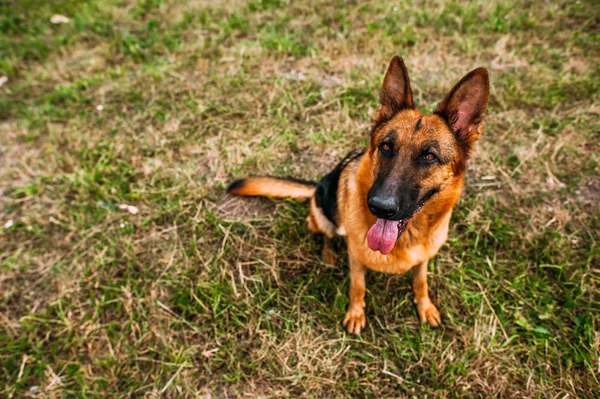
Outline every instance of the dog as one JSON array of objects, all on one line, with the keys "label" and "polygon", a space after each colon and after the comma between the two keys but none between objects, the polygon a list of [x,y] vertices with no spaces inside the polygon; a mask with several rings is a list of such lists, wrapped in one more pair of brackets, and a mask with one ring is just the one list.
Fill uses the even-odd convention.
[{"label": "dog", "polygon": [[452,88],[432,115],[423,115],[415,108],[407,69],[402,58],[396,54],[391,61],[385,75],[380,95],[380,103],[372,125],[369,148],[351,152],[328,174],[317,183],[289,178],[263,177],[252,177],[235,181],[227,188],[230,194],[242,196],[263,196],[275,198],[310,198],[310,211],[307,221],[312,233],[325,235],[324,255],[330,252],[329,243],[334,236],[344,236],[347,244],[350,274],[349,305],[342,323],[349,333],[359,334],[366,325],[365,306],[365,275],[367,269],[390,273],[404,273],[412,269],[414,300],[420,320],[436,328],[441,322],[440,313],[429,297],[427,278],[427,262],[435,256],[447,238],[452,211],[461,194],[467,161],[474,145],[482,133],[483,123],[489,97],[489,78],[486,68],[477,68],[466,75]]}]

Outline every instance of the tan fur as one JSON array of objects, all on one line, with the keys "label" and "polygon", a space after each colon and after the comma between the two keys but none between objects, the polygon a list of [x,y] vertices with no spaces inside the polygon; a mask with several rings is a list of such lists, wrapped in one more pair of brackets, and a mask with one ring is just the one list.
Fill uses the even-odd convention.
[{"label": "tan fur", "polygon": [[229,192],[235,195],[246,196],[265,196],[275,198],[309,198],[313,196],[315,188],[313,187],[291,181],[287,181],[269,177],[252,177],[244,180],[244,184],[240,187],[233,188]]},{"label": "tan fur", "polygon": [[324,214],[321,209],[317,207],[315,201],[314,196],[311,200],[311,204],[310,213],[307,219],[309,226],[314,234],[323,233],[326,237],[331,238],[336,235],[336,226],[331,223]]}]

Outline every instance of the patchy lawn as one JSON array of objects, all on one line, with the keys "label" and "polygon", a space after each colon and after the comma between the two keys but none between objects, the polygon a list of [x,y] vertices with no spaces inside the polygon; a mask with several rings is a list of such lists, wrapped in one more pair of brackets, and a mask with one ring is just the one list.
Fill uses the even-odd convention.
[{"label": "patchy lawn", "polygon": [[[600,169],[600,8],[594,1],[391,2],[254,0],[246,2],[144,0],[54,1],[10,0],[0,3],[0,75],[8,79],[0,88],[0,397],[176,397],[482,397],[591,398],[600,396]],[[430,265],[431,295],[443,314],[443,327],[434,330],[418,322],[408,276],[368,274],[367,327],[360,337],[348,335],[340,325],[347,305],[347,261],[343,255],[332,268],[320,260],[321,240],[310,235],[305,222],[307,203],[231,198],[223,192],[228,181],[251,174],[289,175],[318,180],[349,150],[367,144],[369,125],[387,63],[395,53],[402,54],[410,72],[415,98],[421,110],[429,113],[458,79],[478,65],[490,69],[492,89],[485,129],[470,165],[465,193],[454,214],[448,243]],[[51,23],[55,13],[69,18],[67,23]]]}]

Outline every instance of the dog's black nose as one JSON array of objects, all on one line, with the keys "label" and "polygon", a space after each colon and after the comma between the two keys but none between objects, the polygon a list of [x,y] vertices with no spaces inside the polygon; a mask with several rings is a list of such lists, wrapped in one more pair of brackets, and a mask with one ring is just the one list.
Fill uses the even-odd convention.
[{"label": "dog's black nose", "polygon": [[388,219],[397,214],[399,210],[399,205],[397,199],[393,196],[374,196],[368,199],[368,206],[370,210],[373,214],[379,218],[384,219]]}]

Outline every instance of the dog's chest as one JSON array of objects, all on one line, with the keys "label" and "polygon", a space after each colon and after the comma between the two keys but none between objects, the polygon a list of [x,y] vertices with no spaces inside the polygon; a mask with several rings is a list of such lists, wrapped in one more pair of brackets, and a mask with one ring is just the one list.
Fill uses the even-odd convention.
[{"label": "dog's chest", "polygon": [[[409,226],[397,242],[393,250],[385,256],[378,251],[369,249],[366,236],[369,228],[372,224],[368,219],[368,210],[360,206],[360,201],[347,201],[348,207],[342,212],[343,218],[338,229],[346,233],[349,252],[368,268],[377,271],[400,274],[409,270],[414,266],[423,262],[435,256],[447,238],[451,211],[447,213],[432,226],[427,226],[425,235],[418,226]],[[352,198],[352,186],[348,197]],[[415,231],[409,231],[412,227]],[[417,224],[416,220],[411,222]]]},{"label": "dog's chest", "polygon": [[372,251],[368,246],[366,240],[366,233],[363,237],[355,235],[348,237],[348,250],[363,264],[368,268],[372,270],[383,272],[399,274],[406,272],[416,265],[428,260],[435,256],[447,238],[448,226],[450,215],[447,215],[441,222],[436,229],[432,230],[428,236],[413,243],[409,243],[399,240],[391,253],[384,255],[377,251]]}]

